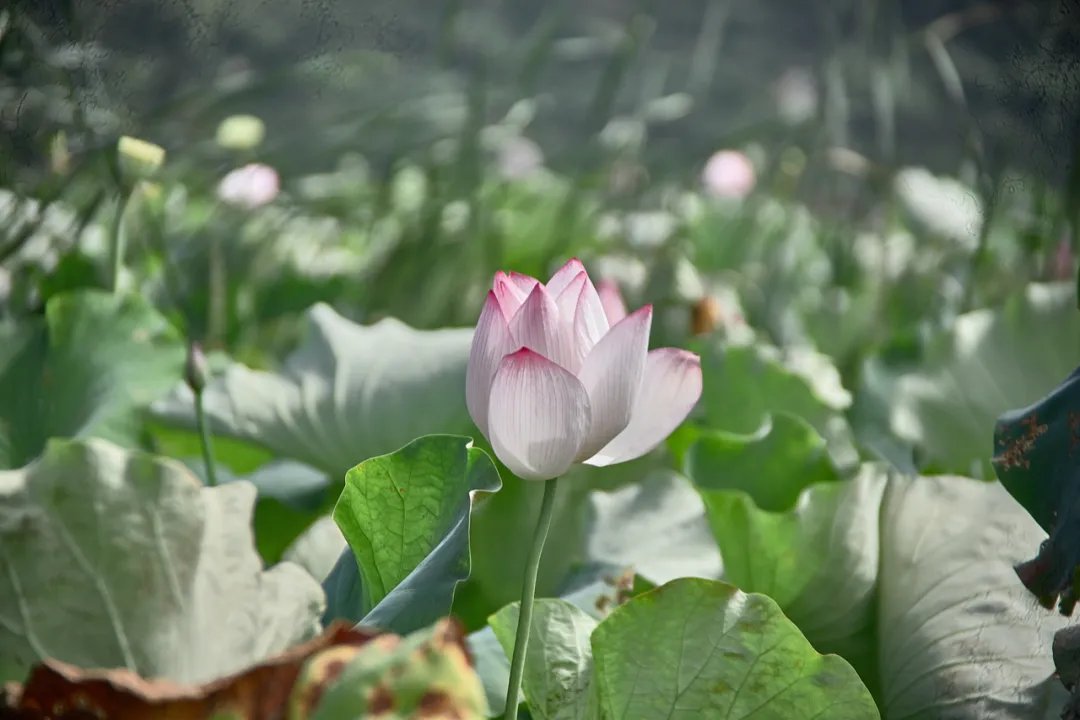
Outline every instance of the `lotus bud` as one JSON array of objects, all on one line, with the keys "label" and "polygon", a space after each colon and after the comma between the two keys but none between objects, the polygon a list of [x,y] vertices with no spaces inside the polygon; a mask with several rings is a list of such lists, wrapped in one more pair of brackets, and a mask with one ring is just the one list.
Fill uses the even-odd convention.
[{"label": "lotus bud", "polygon": [[149,179],[155,176],[165,162],[166,153],[163,148],[155,144],[136,138],[122,135],[117,144],[119,165],[122,175],[127,182],[133,183],[141,179]]},{"label": "lotus bud", "polygon": [[253,115],[242,114],[228,117],[219,124],[216,133],[216,141],[219,146],[227,149],[241,151],[252,150],[261,144],[265,136],[265,125],[261,119]]},{"label": "lotus bud", "polygon": [[185,366],[185,381],[194,393],[201,393],[206,386],[209,375],[209,369],[206,357],[199,343],[193,341],[189,346]]},{"label": "lotus bud", "polygon": [[221,201],[233,206],[251,210],[272,202],[280,192],[280,181],[277,172],[271,167],[263,164],[253,163],[234,170],[227,174],[218,185],[217,194]]}]

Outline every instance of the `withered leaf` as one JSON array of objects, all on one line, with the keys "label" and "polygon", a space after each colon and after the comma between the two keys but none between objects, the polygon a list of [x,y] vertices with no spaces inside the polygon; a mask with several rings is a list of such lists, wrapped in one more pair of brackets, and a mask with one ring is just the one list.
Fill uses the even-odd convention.
[{"label": "withered leaf", "polygon": [[1080,577],[1080,464],[1080,369],[1077,369],[1046,397],[1029,407],[1009,412],[999,418],[995,430],[993,466],[998,477],[1008,491],[1049,535],[1040,547],[1036,557],[1014,567],[1022,582],[1046,607],[1052,607],[1056,600],[1062,613],[1070,616],[1078,598],[1077,581]]},{"label": "withered leaf", "polygon": [[241,672],[201,685],[183,685],[166,680],[142,678],[128,669],[83,669],[57,660],[48,660],[34,667],[25,686],[10,688],[0,696],[0,720],[89,720],[96,717],[123,720],[149,718],[168,720],[202,720],[213,717],[252,720],[272,720],[285,717],[288,697],[309,656],[330,648],[358,647],[375,638],[378,631],[352,627],[346,623],[335,623],[321,635]]}]

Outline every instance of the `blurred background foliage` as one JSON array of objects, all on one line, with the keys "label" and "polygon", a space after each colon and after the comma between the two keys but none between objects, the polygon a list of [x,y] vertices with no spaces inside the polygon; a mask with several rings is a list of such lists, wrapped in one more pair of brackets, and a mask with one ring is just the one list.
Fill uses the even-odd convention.
[{"label": "blurred background foliage", "polygon": [[290,0],[198,0],[194,2],[18,0],[9,6],[4,29],[5,154],[42,172],[40,156],[52,130],[80,127],[86,137],[67,137],[73,152],[119,132],[147,135],[170,149],[198,152],[222,117],[241,111],[259,115],[269,128],[265,157],[287,172],[323,170],[347,150],[360,151],[379,169],[440,139],[459,139],[469,123],[500,119],[522,98],[530,98],[529,130],[554,169],[576,171],[602,151],[581,155],[602,133],[654,173],[683,176],[719,145],[747,142],[798,143],[814,154],[838,145],[884,164],[901,162],[949,172],[966,159],[993,176],[1015,167],[1060,181],[1076,126],[1078,53],[1076,12],[1066,0],[978,2],[963,1],[759,3],[707,0],[666,3],[644,0],[558,0],[542,3]]},{"label": "blurred background foliage", "polygon": [[[186,334],[255,367],[273,366],[300,339],[303,311],[320,301],[363,323],[391,315],[419,328],[472,324],[491,273],[502,266],[541,276],[572,253],[621,286],[631,304],[652,301],[661,312],[656,342],[680,343],[718,326],[729,334],[748,329],[776,347],[808,346],[832,358],[846,387],[857,388],[868,358],[914,364],[959,314],[1010,298],[1030,282],[1073,278],[1080,189],[1080,25],[1068,1],[777,2],[584,0],[521,4],[475,1],[198,0],[194,2],[17,0],[0,11],[0,254],[5,318],[41,313],[52,296],[74,289],[109,286],[117,237],[126,253],[118,284],[143,294]],[[226,172],[254,160],[277,169],[281,185],[271,202],[243,208],[214,192]],[[753,163],[753,193],[719,198],[702,175],[711,154],[727,147]],[[165,148],[167,161],[153,183],[131,184],[114,151],[119,135],[140,137]],[[254,115],[262,127],[255,142],[223,140],[223,120]]]}]

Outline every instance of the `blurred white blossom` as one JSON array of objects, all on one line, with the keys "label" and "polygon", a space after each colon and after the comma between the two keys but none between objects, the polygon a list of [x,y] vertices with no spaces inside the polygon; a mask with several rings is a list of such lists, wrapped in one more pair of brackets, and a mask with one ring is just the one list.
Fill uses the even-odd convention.
[{"label": "blurred white blossom", "polygon": [[638,248],[651,248],[659,246],[666,242],[673,234],[677,226],[676,219],[671,213],[664,211],[642,211],[629,213],[623,219],[623,231],[629,245]]},{"label": "blurred white blossom", "polygon": [[391,202],[396,210],[405,214],[414,214],[421,210],[427,197],[428,191],[428,178],[422,169],[414,165],[405,165],[394,174],[391,183]]},{"label": "blurred white blossom", "polygon": [[[897,279],[908,269],[923,270],[921,266],[915,268],[915,263],[920,259],[916,252],[915,238],[907,231],[897,230],[884,235],[872,232],[859,233],[854,239],[853,253],[857,262],[867,273],[889,281]],[[938,253],[934,253],[932,262],[938,262]]]},{"label": "blurred white blossom", "polygon": [[615,152],[638,150],[645,141],[646,131],[645,124],[639,119],[631,117],[613,117],[601,131],[599,137],[600,143],[606,148]]},{"label": "blurred white blossom", "polygon": [[442,232],[448,235],[454,235],[463,232],[468,226],[471,213],[470,206],[466,201],[461,200],[457,200],[446,204],[442,209],[441,218],[441,226]]},{"label": "blurred white blossom", "polygon": [[267,204],[273,201],[280,191],[280,181],[277,173],[273,168],[263,164],[253,163],[234,170],[227,174],[218,185],[217,194],[221,201],[231,205],[248,209],[253,209]]},{"label": "blurred white blossom", "polygon": [[756,183],[756,172],[750,159],[742,152],[730,150],[722,150],[709,157],[702,174],[702,179],[706,192],[715,197],[740,199],[746,197],[753,189]]},{"label": "blurred white blossom", "polygon": [[499,144],[496,155],[496,166],[500,176],[508,180],[520,180],[530,177],[543,168],[544,164],[544,156],[542,151],[536,143],[525,137],[515,135],[507,138]]}]

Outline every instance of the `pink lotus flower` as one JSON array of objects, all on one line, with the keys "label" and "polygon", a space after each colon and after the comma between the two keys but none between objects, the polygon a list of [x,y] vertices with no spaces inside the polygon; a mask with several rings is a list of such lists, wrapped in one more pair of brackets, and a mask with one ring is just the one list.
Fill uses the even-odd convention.
[{"label": "pink lotus flower", "polygon": [[217,189],[217,195],[222,202],[247,209],[253,209],[269,203],[279,194],[280,182],[277,172],[271,167],[264,164],[252,163],[229,172],[220,182]]},{"label": "pink lotus flower", "polygon": [[746,197],[753,189],[756,183],[756,175],[753,164],[745,154],[731,150],[722,150],[712,155],[707,162],[702,174],[702,179],[706,192],[715,197],[740,199]]},{"label": "pink lotus flower", "polygon": [[602,467],[640,457],[657,446],[686,418],[703,391],[700,361],[696,355],[674,347],[647,351],[653,310],[648,305],[626,316],[620,297],[616,304],[608,286],[603,301],[580,261],[573,259],[556,272],[546,285],[529,276],[497,272],[477,324],[468,365],[466,388],[467,404],[473,420],[491,443],[499,459],[520,478],[545,481],[563,474],[575,461]]}]

